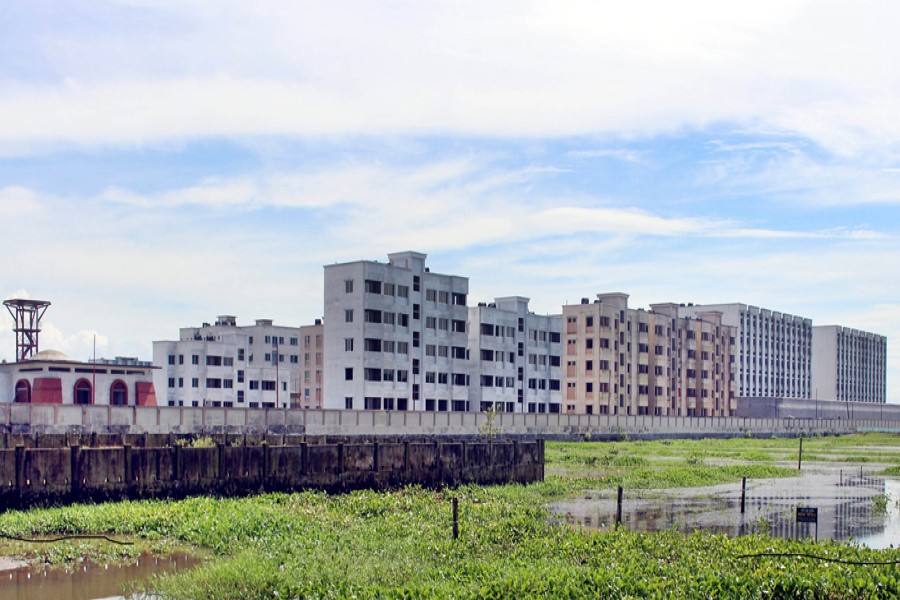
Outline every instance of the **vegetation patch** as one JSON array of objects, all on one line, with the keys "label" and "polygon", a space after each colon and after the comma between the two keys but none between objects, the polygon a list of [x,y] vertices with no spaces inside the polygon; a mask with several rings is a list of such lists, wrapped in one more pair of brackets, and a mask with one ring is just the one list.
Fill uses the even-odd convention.
[{"label": "vegetation patch", "polygon": [[[896,564],[847,564],[900,562],[900,550],[871,550],[843,543],[782,540],[759,536],[732,538],[704,533],[686,536],[673,531],[650,533],[619,531],[594,532],[558,524],[543,507],[552,500],[619,485],[632,489],[703,486],[749,478],[791,475],[796,471],[763,461],[715,465],[711,458],[748,452],[771,454],[787,452],[797,440],[726,440],[611,443],[547,444],[547,481],[532,485],[474,486],[439,491],[410,488],[385,493],[368,491],[332,496],[317,492],[260,495],[252,498],[193,498],[177,501],[139,501],[10,512],[0,515],[0,534],[21,536],[62,533],[105,533],[112,537],[125,536],[148,545],[187,545],[208,551],[213,557],[195,569],[153,578],[142,587],[164,598],[419,598],[603,597],[698,598],[892,598],[900,596]],[[106,551],[99,545],[56,549],[60,561]],[[459,500],[459,539],[452,539],[450,499]],[[855,454],[860,450],[844,443],[815,451]],[[880,443],[857,435],[857,446]],[[832,441],[838,438],[804,440],[804,445]],[[0,553],[18,554],[12,546],[2,546]],[[691,465],[690,456],[703,458]]]}]

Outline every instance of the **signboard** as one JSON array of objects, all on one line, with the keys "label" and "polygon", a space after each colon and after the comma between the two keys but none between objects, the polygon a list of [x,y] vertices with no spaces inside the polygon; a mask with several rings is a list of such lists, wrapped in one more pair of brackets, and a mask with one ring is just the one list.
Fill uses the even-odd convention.
[{"label": "signboard", "polygon": [[817,523],[817,519],[818,509],[810,507],[798,507],[796,509],[796,522],[801,523]]}]

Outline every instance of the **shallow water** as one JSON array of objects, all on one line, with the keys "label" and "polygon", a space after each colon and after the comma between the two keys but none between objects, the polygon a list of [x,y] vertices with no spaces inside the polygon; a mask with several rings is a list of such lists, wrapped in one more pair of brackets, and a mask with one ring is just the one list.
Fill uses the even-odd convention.
[{"label": "shallow water", "polygon": [[[622,509],[622,526],[630,530],[647,531],[676,530],[687,533],[700,530],[734,536],[763,533],[776,537],[796,539],[810,537],[821,539],[850,540],[872,548],[900,547],[900,481],[846,471],[805,473],[801,477],[747,481],[745,511],[741,515],[741,484],[686,489],[625,491]],[[562,522],[591,529],[609,529],[615,526],[616,492],[605,491],[550,504],[549,508]],[[796,506],[818,508],[818,524],[796,523]],[[882,494],[888,495],[887,513],[876,513],[875,498]]]},{"label": "shallow water", "polygon": [[0,572],[0,600],[75,600],[109,598],[121,598],[128,584],[151,576],[193,567],[201,561],[198,557],[180,553],[162,557],[143,555],[135,562],[122,565],[108,565],[86,562],[67,569],[59,567],[32,566]]}]

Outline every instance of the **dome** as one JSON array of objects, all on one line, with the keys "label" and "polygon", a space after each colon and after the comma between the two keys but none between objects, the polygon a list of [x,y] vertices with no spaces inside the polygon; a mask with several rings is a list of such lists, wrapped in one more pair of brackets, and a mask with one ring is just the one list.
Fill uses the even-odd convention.
[{"label": "dome", "polygon": [[64,353],[57,350],[48,349],[41,351],[26,359],[32,361],[55,361],[59,362],[72,360]]}]

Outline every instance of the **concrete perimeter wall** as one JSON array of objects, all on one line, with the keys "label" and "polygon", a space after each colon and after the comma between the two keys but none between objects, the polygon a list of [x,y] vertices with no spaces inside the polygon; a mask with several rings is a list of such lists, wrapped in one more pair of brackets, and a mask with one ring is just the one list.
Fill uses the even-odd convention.
[{"label": "concrete perimeter wall", "polygon": [[469,483],[490,484],[513,482],[528,483],[543,480],[544,450],[542,441],[490,441],[478,442],[437,439],[432,441],[364,442],[359,443],[238,446],[222,444],[203,448],[173,446],[157,447],[85,447],[80,445],[58,448],[18,446],[0,451],[0,509],[78,501],[132,498],[179,497],[194,494],[243,494],[264,491],[285,491],[315,489],[337,492],[359,489],[381,489],[413,484],[431,487]]},{"label": "concrete perimeter wall", "polygon": [[219,434],[223,433],[276,434],[294,434],[318,436],[372,436],[376,437],[429,436],[478,437],[490,428],[501,437],[565,439],[616,439],[626,436],[638,439],[669,437],[730,437],[748,435],[771,436],[794,436],[821,433],[850,433],[862,430],[900,431],[900,421],[873,419],[807,419],[785,418],[620,416],[549,414],[499,414],[489,426],[486,415],[479,413],[358,411],[275,409],[83,406],[6,404],[0,406],[0,432],[19,434],[48,433]]}]

